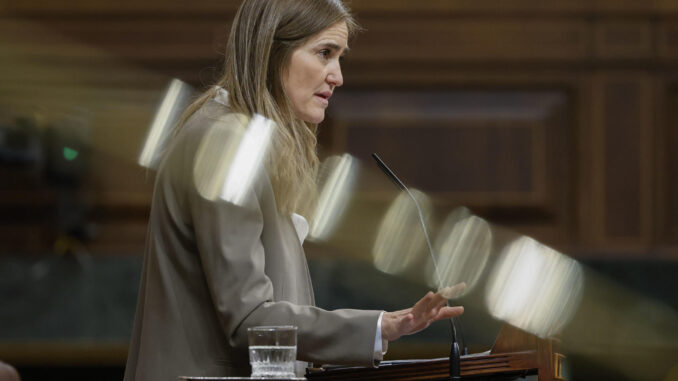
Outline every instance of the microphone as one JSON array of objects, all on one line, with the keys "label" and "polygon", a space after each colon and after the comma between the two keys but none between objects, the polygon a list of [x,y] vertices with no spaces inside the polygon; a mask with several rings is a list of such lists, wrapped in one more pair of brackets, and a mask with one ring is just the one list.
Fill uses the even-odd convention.
[{"label": "microphone", "polygon": [[[405,185],[385,163],[381,159],[375,152],[372,155],[380,169],[384,172],[389,179],[391,179],[398,188],[406,192],[410,199],[414,202],[424,234],[431,259],[434,267],[439,289],[442,289],[442,281],[432,247],[422,211],[416,199]],[[459,346],[457,339],[456,327],[454,323],[454,318],[449,318],[452,334],[452,341],[450,353],[449,366],[450,380],[461,380],[460,373],[460,362],[461,356]],[[445,304],[450,307],[448,299]]]}]

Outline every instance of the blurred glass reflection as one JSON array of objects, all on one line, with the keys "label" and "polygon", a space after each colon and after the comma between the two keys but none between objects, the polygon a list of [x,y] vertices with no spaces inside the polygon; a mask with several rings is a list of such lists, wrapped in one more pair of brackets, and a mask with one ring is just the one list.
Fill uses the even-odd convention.
[{"label": "blurred glass reflection", "polygon": [[358,166],[357,162],[351,155],[345,154],[341,156],[332,156],[326,159],[321,166],[319,180],[319,196],[315,211],[312,216],[309,239],[315,241],[324,241],[328,239],[334,231],[346,208],[347,204],[353,193],[356,181]]},{"label": "blurred glass reflection", "polygon": [[466,283],[466,288],[461,291],[461,295],[470,292],[479,281],[490,256],[492,245],[492,233],[489,225],[485,220],[473,215],[465,208],[458,208],[449,214],[439,232],[434,245],[437,265],[441,279],[442,285],[435,284],[436,275],[432,262],[429,266],[429,285],[437,287],[451,286],[462,282]]},{"label": "blurred glass reflection", "polygon": [[[391,205],[380,225],[372,251],[375,267],[381,271],[391,274],[399,274],[409,267],[426,248],[426,240],[415,204],[406,192],[401,192]],[[425,222],[428,226],[431,213],[432,204],[427,195],[412,188],[411,193],[420,205]]]},{"label": "blurred glass reflection", "polygon": [[[640,272],[663,266],[655,264],[651,265],[634,263],[622,264],[618,262],[614,267],[628,269],[635,266],[638,273],[631,271],[615,272],[614,278],[607,278],[612,274],[603,275],[592,269],[585,268],[586,274],[586,282],[581,303],[576,314],[560,335],[562,347],[571,355],[581,356],[623,375],[625,380],[676,380],[670,372],[671,368],[678,364],[678,315],[675,306],[653,298],[643,291],[644,285],[636,283],[629,287],[623,280],[641,279],[643,283],[652,284],[655,280],[648,279],[652,273],[658,275],[658,285],[663,285],[668,293],[675,292],[671,278],[653,269],[637,278]],[[666,267],[671,271],[671,265]]]},{"label": "blurred glass reflection", "polygon": [[183,111],[189,102],[193,92],[191,87],[185,83],[177,79],[172,79],[163,97],[160,105],[149,128],[149,132],[138,160],[139,165],[152,169],[156,169],[165,147],[168,141],[174,127],[178,121]]},{"label": "blurred glass reflection", "polygon": [[541,337],[548,337],[560,331],[571,318],[580,302],[583,285],[583,272],[581,266],[574,260],[528,237],[521,237],[508,245],[504,250],[490,277],[486,294],[486,300],[490,313],[495,317]]},{"label": "blurred glass reflection", "polygon": [[201,196],[209,200],[221,199],[239,205],[244,205],[247,195],[251,193],[251,187],[254,181],[264,168],[265,159],[268,152],[275,126],[274,122],[259,115],[254,115],[251,120],[241,114],[232,113],[214,123],[204,137],[198,149],[194,166],[194,179],[196,187]]}]

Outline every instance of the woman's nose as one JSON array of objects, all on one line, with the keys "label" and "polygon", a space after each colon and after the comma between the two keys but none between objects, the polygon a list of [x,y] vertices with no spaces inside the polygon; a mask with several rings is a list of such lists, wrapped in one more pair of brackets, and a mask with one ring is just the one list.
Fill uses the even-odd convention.
[{"label": "woman's nose", "polygon": [[327,78],[327,82],[334,87],[338,87],[342,86],[343,82],[343,78],[340,65],[338,62],[330,71],[328,74]]}]

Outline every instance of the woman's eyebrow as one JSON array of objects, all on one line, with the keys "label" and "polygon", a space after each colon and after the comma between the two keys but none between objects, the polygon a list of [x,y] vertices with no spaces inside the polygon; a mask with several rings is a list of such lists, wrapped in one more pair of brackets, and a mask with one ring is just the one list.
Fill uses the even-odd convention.
[{"label": "woman's eyebrow", "polygon": [[[341,47],[337,44],[333,42],[321,42],[320,45],[321,46],[328,48],[330,48],[337,51],[341,51],[342,47]],[[348,52],[350,47],[346,46],[343,51],[344,54]]]}]

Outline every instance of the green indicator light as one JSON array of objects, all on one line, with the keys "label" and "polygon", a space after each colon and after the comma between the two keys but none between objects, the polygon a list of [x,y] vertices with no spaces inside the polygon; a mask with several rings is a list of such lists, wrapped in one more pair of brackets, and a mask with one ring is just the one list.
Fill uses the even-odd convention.
[{"label": "green indicator light", "polygon": [[69,147],[64,147],[63,151],[63,155],[66,160],[71,161],[77,158],[78,154],[79,154],[78,151],[73,149]]}]

